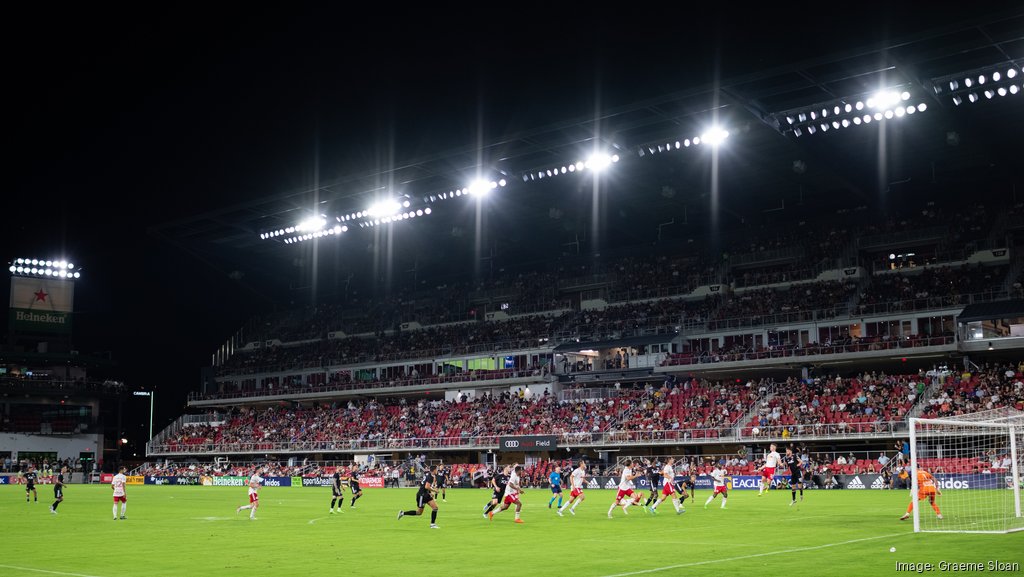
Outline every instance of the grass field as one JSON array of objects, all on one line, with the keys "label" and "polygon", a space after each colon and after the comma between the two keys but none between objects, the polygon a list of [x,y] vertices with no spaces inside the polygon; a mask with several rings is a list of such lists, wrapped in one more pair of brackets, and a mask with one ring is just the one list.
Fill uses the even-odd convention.
[{"label": "grass field", "polygon": [[897,521],[908,503],[906,491],[808,491],[801,506],[789,507],[789,491],[774,491],[759,498],[754,491],[733,491],[726,510],[702,506],[709,492],[698,492],[698,503],[687,502],[687,513],[676,516],[668,502],[656,517],[632,506],[627,517],[619,510],[607,518],[612,491],[591,490],[575,516],[558,517],[547,505],[550,494],[546,489],[531,489],[524,494],[523,524],[516,525],[509,510],[489,522],[480,515],[488,490],[450,490],[437,518],[441,530],[429,530],[429,515],[396,519],[397,510],[414,508],[415,489],[367,489],[354,510],[346,506],[343,514],[328,515],[329,488],[268,487],[261,489],[261,507],[255,521],[234,509],[247,501],[244,487],[130,486],[126,521],[112,521],[110,491],[107,485],[69,485],[58,515],[48,513],[52,490],[42,485],[39,503],[26,503],[21,486],[0,487],[0,518],[5,519],[0,551],[0,575],[7,577],[72,576],[104,577],[353,575],[391,576],[498,575],[598,577],[649,575],[873,576],[898,574],[897,562],[934,564],[931,573],[944,573],[937,564],[943,561],[1016,563],[1018,568],[1001,574],[1024,574],[1024,532],[1002,535],[954,534],[914,534],[910,522]]}]

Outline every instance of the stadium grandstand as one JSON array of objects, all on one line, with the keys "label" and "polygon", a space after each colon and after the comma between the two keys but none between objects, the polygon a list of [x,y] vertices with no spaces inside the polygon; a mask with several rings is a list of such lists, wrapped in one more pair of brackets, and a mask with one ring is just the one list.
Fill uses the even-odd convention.
[{"label": "stadium grandstand", "polygon": [[[226,463],[261,460],[317,476],[327,468],[426,458],[458,464],[470,479],[511,438],[545,436],[558,448],[520,456],[538,476],[565,459],[584,456],[606,469],[624,455],[675,455],[703,471],[705,455],[723,455],[736,472],[754,467],[753,455],[771,441],[797,444],[831,475],[880,471],[878,453],[890,456],[909,436],[908,419],[1000,408],[1024,409],[1024,291],[1024,201],[1018,199],[1017,146],[1004,146],[1020,129],[1020,62],[1007,61],[994,26],[992,34],[969,41],[942,31],[865,52],[824,57],[622,106],[605,114],[504,135],[500,141],[467,147],[154,226],[149,232],[231,273],[240,286],[265,296],[264,305],[212,354],[184,414],[149,440],[145,469],[185,466],[191,473],[228,471]],[[991,466],[977,461],[947,464],[955,469]],[[403,182],[385,195],[374,182]],[[484,176],[482,183],[461,182],[466,171]]]}]

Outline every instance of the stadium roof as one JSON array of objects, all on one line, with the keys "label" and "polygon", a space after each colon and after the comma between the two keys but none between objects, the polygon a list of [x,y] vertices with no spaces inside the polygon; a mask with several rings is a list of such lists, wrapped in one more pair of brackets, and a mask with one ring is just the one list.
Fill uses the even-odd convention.
[{"label": "stadium roof", "polygon": [[[726,69],[713,81],[694,84],[666,79],[663,86],[675,88],[657,95],[577,114],[549,123],[495,134],[492,138],[349,170],[311,185],[254,197],[151,226],[150,233],[227,271],[272,285],[289,267],[327,261],[348,274],[368,270],[352,258],[382,251],[381,228],[361,229],[352,221],[343,237],[320,240],[314,257],[313,241],[287,246],[281,239],[261,240],[261,233],[286,229],[317,213],[331,217],[359,212],[384,195],[407,194],[414,208],[433,207],[431,217],[396,224],[387,257],[409,270],[428,270],[459,259],[463,269],[551,256],[555,254],[607,250],[617,246],[686,241],[713,232],[713,227],[757,222],[775,211],[799,212],[801,205],[821,211],[859,205],[875,210],[890,210],[900,191],[928,181],[956,185],[1017,172],[1024,95],[987,98],[955,104],[949,82],[980,74],[1009,69],[1024,64],[1024,16],[1019,9],[940,22],[922,17],[931,27],[871,45],[828,46],[831,50],[782,65],[735,74]],[[785,118],[864,100],[882,87],[910,93],[904,105],[925,106],[926,111],[878,123],[808,134],[806,124],[799,138]],[[603,185],[600,225],[592,218],[594,182],[576,174],[531,180],[531,176],[585,159],[594,149],[617,153],[621,159]],[[474,248],[474,207],[464,198],[430,203],[428,198],[463,188],[474,175],[508,182],[486,202],[484,219],[489,230]],[[676,147],[675,142],[703,134],[715,120],[732,134],[719,152],[714,193],[709,146]],[[742,48],[753,60],[762,46],[745,43]],[[542,91],[529,106],[544,106],[545,95]],[[657,154],[662,144],[673,150]]]}]

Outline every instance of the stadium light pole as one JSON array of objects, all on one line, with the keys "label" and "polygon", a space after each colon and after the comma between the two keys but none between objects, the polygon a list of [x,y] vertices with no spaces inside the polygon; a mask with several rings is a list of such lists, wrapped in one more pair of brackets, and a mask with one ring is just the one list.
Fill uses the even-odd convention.
[{"label": "stadium light pole", "polygon": [[155,391],[134,391],[133,394],[135,396],[146,396],[150,398],[149,432],[149,440],[151,441],[153,437],[153,414]]}]

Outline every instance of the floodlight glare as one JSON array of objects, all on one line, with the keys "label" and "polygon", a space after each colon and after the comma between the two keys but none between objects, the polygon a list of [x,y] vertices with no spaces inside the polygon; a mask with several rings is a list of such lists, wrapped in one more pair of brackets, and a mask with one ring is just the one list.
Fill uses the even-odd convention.
[{"label": "floodlight glare", "polygon": [[996,82],[998,82],[1001,78],[1001,76],[999,72],[997,71],[992,74],[992,80]]},{"label": "floodlight glare", "polygon": [[322,217],[318,216],[309,218],[296,225],[296,230],[302,231],[309,230],[321,230],[326,224],[326,220]]},{"label": "floodlight glare", "polygon": [[604,153],[599,153],[591,156],[587,161],[585,165],[588,169],[598,172],[608,167],[612,162],[612,157]]},{"label": "floodlight glare", "polygon": [[1007,78],[1011,79],[1015,78],[1017,74],[1017,70],[1015,68],[1011,68],[1009,69],[1008,69],[1006,74]]},{"label": "floodlight glare", "polygon": [[17,267],[13,265],[12,264],[9,268],[9,270],[12,274],[13,273],[17,271]]},{"label": "floodlight glare", "polygon": [[953,97],[953,101],[956,106],[962,105],[963,99],[958,95]]},{"label": "floodlight glare", "polygon": [[[729,132],[721,128],[715,127],[704,133],[701,138],[704,142],[713,146],[716,146],[722,143],[729,136]],[[812,117],[816,115],[812,111]]]},{"label": "floodlight glare", "polygon": [[999,87],[997,91],[997,93],[1001,96],[1005,96],[1007,93],[1007,91],[1005,87]]},{"label": "floodlight glare", "polygon": [[[479,179],[472,182],[467,188],[468,192],[473,195],[482,195],[488,192],[492,188],[490,183],[484,180]],[[563,171],[565,170],[563,167]]]},{"label": "floodlight glare", "polygon": [[1010,86],[1009,91],[1012,94],[1017,94],[1019,90],[1018,85],[1014,84]]},{"label": "floodlight glare", "polygon": [[79,272],[75,272],[74,274],[73,272],[73,277],[77,279],[78,278],[81,276]]},{"label": "floodlight glare", "polygon": [[380,201],[371,206],[365,211],[369,216],[376,217],[386,217],[398,213],[402,207],[401,203],[394,199],[388,200]]}]

